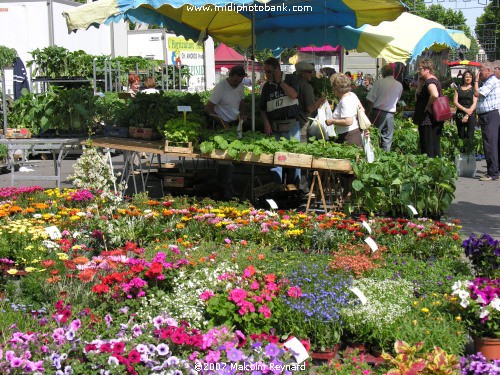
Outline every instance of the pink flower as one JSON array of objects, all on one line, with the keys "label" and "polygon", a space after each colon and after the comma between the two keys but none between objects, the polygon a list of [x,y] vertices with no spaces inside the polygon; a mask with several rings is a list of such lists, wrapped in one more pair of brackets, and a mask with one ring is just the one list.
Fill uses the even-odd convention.
[{"label": "pink flower", "polygon": [[288,296],[294,298],[298,298],[302,296],[302,293],[300,287],[296,286],[291,286],[287,292]]},{"label": "pink flower", "polygon": [[265,318],[270,318],[271,316],[271,311],[267,305],[261,305],[258,311],[263,314]]},{"label": "pink flower", "polygon": [[228,299],[233,301],[237,304],[239,305],[247,296],[247,292],[244,290],[240,288],[234,288],[229,294],[229,295]]},{"label": "pink flower", "polygon": [[238,309],[239,314],[243,316],[244,315],[249,312],[255,312],[255,307],[252,302],[247,301],[243,301],[239,304],[240,308],[239,311]]},{"label": "pink flower", "polygon": [[209,350],[209,354],[205,357],[206,362],[211,363],[216,363],[219,361],[220,357],[220,353],[219,351],[215,351]]},{"label": "pink flower", "polygon": [[250,289],[254,290],[258,290],[259,288],[259,283],[256,281],[255,281],[250,285]]},{"label": "pink flower", "polygon": [[200,295],[200,299],[204,300],[202,301],[206,301],[208,300],[214,296],[214,293],[212,291],[208,290],[206,290]]}]

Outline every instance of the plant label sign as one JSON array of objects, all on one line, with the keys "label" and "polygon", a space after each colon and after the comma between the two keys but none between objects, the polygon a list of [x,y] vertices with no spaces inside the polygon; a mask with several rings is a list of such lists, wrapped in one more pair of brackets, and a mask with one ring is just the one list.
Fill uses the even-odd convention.
[{"label": "plant label sign", "polygon": [[268,203],[271,209],[278,209],[278,205],[276,203],[273,199],[266,199],[266,200]]},{"label": "plant label sign", "polygon": [[52,240],[60,239],[62,236],[60,230],[55,226],[48,226],[50,227],[46,227],[45,230],[49,236]]},{"label": "plant label sign", "polygon": [[299,364],[305,361],[309,356],[307,351],[301,342],[295,337],[294,337],[284,343],[284,346],[295,353],[295,358],[298,364]]},{"label": "plant label sign", "polygon": [[362,225],[368,232],[369,233],[371,234],[372,231],[370,226],[369,225],[366,221],[362,221]]},{"label": "plant label sign", "polygon": [[348,289],[353,292],[360,300],[363,305],[367,303],[367,299],[363,292],[357,287],[352,287]]},{"label": "plant label sign", "polygon": [[407,206],[413,214],[414,215],[418,215],[418,211],[416,210],[414,206],[410,205]]},{"label": "plant label sign", "polygon": [[177,106],[178,113],[179,112],[192,112],[191,106]]},{"label": "plant label sign", "polygon": [[368,244],[372,251],[373,252],[377,251],[378,250],[378,246],[375,242],[371,237],[367,237],[364,241]]}]

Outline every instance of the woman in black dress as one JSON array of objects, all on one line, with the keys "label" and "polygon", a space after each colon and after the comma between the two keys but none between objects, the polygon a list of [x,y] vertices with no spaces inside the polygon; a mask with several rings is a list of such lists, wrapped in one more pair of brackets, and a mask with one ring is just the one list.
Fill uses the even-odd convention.
[{"label": "woman in black dress", "polygon": [[432,59],[426,58],[420,61],[418,65],[418,72],[419,78],[416,93],[416,101],[413,122],[418,125],[420,150],[422,154],[426,154],[432,158],[440,156],[440,138],[442,133],[444,122],[437,122],[434,117],[432,110],[434,101],[443,94],[440,82],[434,75],[434,65]]},{"label": "woman in black dress", "polygon": [[474,96],[474,76],[470,70],[466,70],[462,76],[462,81],[460,86],[456,88],[454,95],[454,103],[457,109],[455,117],[455,121],[457,126],[459,138],[465,141],[465,150],[472,151],[471,148],[474,143],[474,132],[477,124],[476,111],[477,97]]}]

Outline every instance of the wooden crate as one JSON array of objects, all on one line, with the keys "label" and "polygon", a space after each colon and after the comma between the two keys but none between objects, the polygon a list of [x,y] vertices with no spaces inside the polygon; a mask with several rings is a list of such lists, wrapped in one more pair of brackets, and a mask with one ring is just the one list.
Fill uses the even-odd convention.
[{"label": "wooden crate", "polygon": [[154,130],[150,128],[130,127],[129,128],[129,137],[131,138],[147,140],[153,140],[162,138],[161,134]]},{"label": "wooden crate", "polygon": [[193,187],[195,183],[201,182],[206,183],[210,178],[214,174],[213,169],[199,169],[194,171],[184,172],[180,172],[170,171],[166,173],[159,172],[158,174],[163,178],[164,187],[178,187],[176,188],[185,187]]},{"label": "wooden crate", "polygon": [[167,140],[165,143],[165,152],[170,153],[191,154],[193,153],[193,149],[192,142],[184,143],[179,143],[171,142]]},{"label": "wooden crate", "polygon": [[274,154],[274,164],[279,166],[283,166],[301,168],[311,168],[313,156],[311,155],[299,154],[295,153],[283,152],[278,152]]},{"label": "wooden crate", "polygon": [[312,168],[318,170],[329,170],[341,172],[346,173],[352,173],[353,171],[352,166],[350,160],[345,159],[321,158],[313,158],[312,163]]},{"label": "wooden crate", "polygon": [[[32,138],[32,134],[30,130],[26,128],[7,128],[6,137],[8,139],[27,139]],[[3,129],[0,129],[0,135],[3,135]]]},{"label": "wooden crate", "polygon": [[223,150],[218,149],[214,150],[209,154],[204,155],[208,158],[212,159],[229,160],[233,160],[233,158],[224,150]]},{"label": "wooden crate", "polygon": [[274,162],[274,154],[265,154],[255,155],[255,154],[251,152],[248,152],[240,154],[240,161],[244,162],[262,164],[273,164]]}]

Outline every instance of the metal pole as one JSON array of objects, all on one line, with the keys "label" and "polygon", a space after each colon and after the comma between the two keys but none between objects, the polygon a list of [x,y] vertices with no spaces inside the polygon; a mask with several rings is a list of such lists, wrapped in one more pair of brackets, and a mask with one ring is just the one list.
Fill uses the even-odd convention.
[{"label": "metal pole", "polygon": [[123,90],[122,86],[121,75],[121,70],[120,61],[117,61],[117,92],[121,92]]},{"label": "metal pole", "polygon": [[105,92],[108,92],[108,84],[107,67],[107,62],[108,58],[104,59],[104,80],[105,88]]},{"label": "metal pole", "polygon": [[49,31],[49,46],[54,46],[54,24],[53,9],[53,5],[52,0],[47,0],[48,12],[48,25]]},{"label": "metal pole", "polygon": [[96,66],[96,62],[97,58],[94,58],[93,61],[93,79],[94,95],[98,94],[97,93],[97,77]]},{"label": "metal pole", "polygon": [[2,102],[3,122],[3,127],[4,135],[6,138],[7,134],[7,110],[6,95],[5,74],[5,70],[2,66],[1,75],[2,95]]}]

